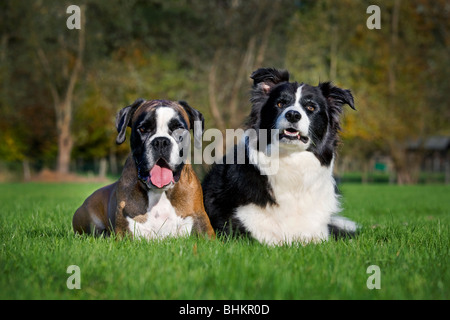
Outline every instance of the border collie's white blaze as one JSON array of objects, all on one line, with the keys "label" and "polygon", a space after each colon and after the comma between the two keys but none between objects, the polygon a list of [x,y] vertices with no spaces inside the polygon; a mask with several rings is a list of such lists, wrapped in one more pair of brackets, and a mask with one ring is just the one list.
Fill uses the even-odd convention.
[{"label": "border collie's white blaze", "polygon": [[[275,124],[275,128],[280,130],[286,137],[284,143],[279,146],[281,147],[285,147],[293,143],[294,143],[302,150],[306,150],[309,146],[310,142],[308,136],[310,121],[304,109],[301,107],[300,100],[302,96],[302,91],[303,85],[298,87],[298,88],[295,94],[295,102],[293,105],[286,107],[277,119]],[[294,122],[291,120],[295,120],[295,116],[299,118],[298,122]],[[291,143],[286,138],[290,139]]]},{"label": "border collie's white blaze", "polygon": [[[343,105],[347,104],[354,109],[353,98],[349,90],[340,89],[327,82],[316,87],[301,83],[289,82],[289,73],[274,69],[259,69],[251,75],[254,82],[251,101],[253,105],[246,127],[261,132],[265,128],[267,135],[268,148],[259,143],[249,143],[245,138],[246,148],[246,164],[218,164],[213,167],[204,180],[203,184],[205,208],[216,231],[227,233],[246,233],[261,242],[272,245],[315,242],[328,239],[330,233],[355,233],[356,225],[347,219],[345,223],[340,223],[340,217],[333,215],[339,212],[339,202],[335,190],[335,182],[332,174],[339,129],[339,118]],[[277,172],[268,172],[258,163],[266,163],[271,161],[278,161]],[[268,156],[266,151],[278,147],[278,157],[274,159]],[[277,129],[275,139],[270,135],[271,129]]]}]

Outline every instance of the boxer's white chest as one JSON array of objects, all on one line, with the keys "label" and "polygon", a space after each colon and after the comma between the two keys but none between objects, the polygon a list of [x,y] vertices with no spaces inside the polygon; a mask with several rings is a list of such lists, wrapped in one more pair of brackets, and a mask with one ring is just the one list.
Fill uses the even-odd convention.
[{"label": "boxer's white chest", "polygon": [[133,218],[127,217],[128,223],[128,228],[135,238],[154,239],[160,239],[168,237],[173,237],[188,236],[191,232],[193,225],[193,221],[192,217],[183,218],[177,215],[175,210],[167,197],[165,192],[156,192],[152,191],[148,193],[149,206],[148,206],[147,213],[141,216]]}]

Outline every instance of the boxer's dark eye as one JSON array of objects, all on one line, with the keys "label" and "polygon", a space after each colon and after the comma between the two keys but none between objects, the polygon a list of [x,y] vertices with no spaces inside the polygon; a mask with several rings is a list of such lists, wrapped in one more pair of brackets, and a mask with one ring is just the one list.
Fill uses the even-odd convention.
[{"label": "boxer's dark eye", "polygon": [[143,134],[144,133],[146,133],[146,131],[145,127],[142,127],[138,128],[139,132]]},{"label": "boxer's dark eye", "polygon": [[168,126],[170,131],[174,131],[179,129],[183,129],[183,125],[179,122],[175,120],[174,120],[170,122]]}]

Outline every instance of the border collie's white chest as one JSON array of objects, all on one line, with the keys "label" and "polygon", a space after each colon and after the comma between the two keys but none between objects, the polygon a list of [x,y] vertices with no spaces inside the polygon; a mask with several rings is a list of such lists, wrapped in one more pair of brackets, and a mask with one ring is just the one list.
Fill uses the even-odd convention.
[{"label": "border collie's white chest", "polygon": [[236,213],[237,217],[258,241],[272,245],[290,244],[294,242],[306,243],[311,241],[316,242],[328,239],[328,225],[331,215],[339,211],[339,204],[334,190],[335,184],[332,174],[332,164],[328,167],[322,166],[316,157],[310,152],[298,152],[279,158],[279,168],[277,173],[268,177],[277,205],[262,207],[252,204],[237,208]]},{"label": "border collie's white chest", "polygon": [[135,238],[156,239],[160,239],[168,237],[188,236],[191,232],[193,225],[193,219],[190,217],[182,218],[176,214],[175,210],[169,200],[168,200],[165,192],[149,192],[149,203],[148,212],[141,216],[136,217],[133,219],[127,216],[128,228]]}]

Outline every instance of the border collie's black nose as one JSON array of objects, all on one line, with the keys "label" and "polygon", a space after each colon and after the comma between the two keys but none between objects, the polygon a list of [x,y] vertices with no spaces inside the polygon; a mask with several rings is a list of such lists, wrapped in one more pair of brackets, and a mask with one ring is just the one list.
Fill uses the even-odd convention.
[{"label": "border collie's black nose", "polygon": [[294,123],[298,122],[301,118],[301,114],[297,111],[293,110],[289,110],[285,115],[286,118],[289,122]]},{"label": "border collie's black nose", "polygon": [[155,138],[151,143],[152,147],[156,150],[154,151],[158,151],[162,154],[169,148],[170,144],[171,144],[169,139],[165,137],[157,137],[159,138]]}]

